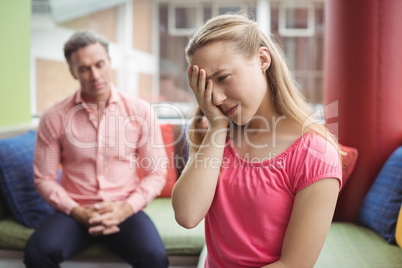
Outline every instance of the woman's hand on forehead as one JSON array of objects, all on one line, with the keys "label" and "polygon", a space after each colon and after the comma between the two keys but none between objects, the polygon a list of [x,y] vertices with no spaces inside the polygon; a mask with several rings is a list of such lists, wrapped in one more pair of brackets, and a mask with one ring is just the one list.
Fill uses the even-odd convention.
[{"label": "woman's hand on forehead", "polygon": [[200,69],[197,65],[193,65],[188,68],[188,77],[190,86],[195,96],[199,106],[202,111],[207,118],[211,126],[223,127],[227,127],[228,123],[228,119],[224,113],[213,103],[213,93],[212,95],[213,87],[213,83],[212,79],[207,79],[207,73],[204,69]]}]

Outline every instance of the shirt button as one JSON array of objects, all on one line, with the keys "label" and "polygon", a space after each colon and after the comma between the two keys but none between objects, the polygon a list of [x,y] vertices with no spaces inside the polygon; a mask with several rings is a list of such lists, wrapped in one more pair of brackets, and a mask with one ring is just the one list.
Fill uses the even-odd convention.
[{"label": "shirt button", "polygon": [[100,155],[99,158],[101,160],[105,159],[104,158],[103,155]]},{"label": "shirt button", "polygon": [[99,180],[103,180],[105,178],[103,177],[105,176],[101,175],[99,176]]}]

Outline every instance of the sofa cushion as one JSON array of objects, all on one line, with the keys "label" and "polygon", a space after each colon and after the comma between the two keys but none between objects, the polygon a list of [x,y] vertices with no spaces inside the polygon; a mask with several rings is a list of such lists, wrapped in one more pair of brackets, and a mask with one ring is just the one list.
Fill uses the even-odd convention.
[{"label": "sofa cushion", "polygon": [[395,236],[397,245],[402,248],[402,207],[401,205],[399,212],[398,218],[397,220],[396,231]]},{"label": "sofa cushion", "polygon": [[369,191],[364,199],[358,215],[358,223],[373,229],[383,237],[390,243],[395,243],[395,232],[397,220],[402,201],[402,146],[394,151],[384,165]]},{"label": "sofa cushion", "polygon": [[355,148],[343,145],[340,145],[340,148],[343,153],[342,158],[342,163],[343,167],[342,172],[342,177],[343,187],[344,187],[352,173],[355,167],[357,161],[358,155],[358,150]]},{"label": "sofa cushion", "polygon": [[33,165],[32,167],[36,138],[36,131],[32,130],[28,132],[15,137],[0,140],[0,184],[2,193],[12,213],[19,222],[31,228],[37,228],[42,221],[49,215],[55,212],[39,195],[34,188],[33,175]]},{"label": "sofa cushion", "polygon": [[175,140],[174,150],[175,154],[174,165],[176,166],[177,174],[178,179],[180,177],[188,159],[188,144],[186,134],[186,126],[176,125],[174,126]]},{"label": "sofa cushion", "polygon": [[34,229],[25,226],[18,222],[14,217],[10,216],[7,219],[0,221],[0,249],[19,250],[23,250],[29,237],[31,236],[34,231]]},{"label": "sofa cushion", "polygon": [[331,226],[327,237],[320,255],[315,266],[315,268],[364,267],[370,267],[374,268],[381,267],[402,267],[402,250],[398,247],[393,245],[389,245],[382,237],[373,230],[351,223],[334,222]]},{"label": "sofa cushion", "polygon": [[0,189],[0,220],[7,218],[10,214],[11,216],[11,212],[8,207],[6,201],[3,196]]},{"label": "sofa cushion", "polygon": [[[171,124],[161,124],[160,126],[162,134],[163,141],[165,145],[165,148],[168,162],[165,161],[157,162],[167,166],[167,170],[166,183],[159,196],[160,197],[171,197],[171,195],[174,185],[177,180],[177,172],[175,164],[175,139],[174,126]],[[145,172],[140,160],[137,171],[139,177],[142,178],[145,176]]]},{"label": "sofa cushion", "polygon": [[[395,246],[387,244],[376,232],[367,228],[355,224],[349,223],[334,222],[331,226],[321,253],[314,267],[317,268],[335,268],[346,267],[350,268],[361,267],[365,268],[370,267],[374,268],[381,267],[402,267],[402,250]],[[200,256],[197,268],[203,268],[207,254],[207,248],[204,247]]]},{"label": "sofa cushion", "polygon": [[174,148],[175,138],[174,134],[173,125],[171,124],[161,124],[160,126],[161,128],[162,136],[165,146],[167,157],[169,161],[167,168],[167,174],[166,183],[160,195],[158,196],[163,197],[171,197],[171,194],[175,183],[177,179],[177,173],[175,165],[175,153]]},{"label": "sofa cushion", "polygon": [[[170,198],[157,198],[148,205],[145,210],[155,225],[161,237],[168,255],[199,255],[205,242],[204,233],[204,225],[202,221],[196,228],[190,229],[186,229],[180,226],[176,223]],[[13,249],[22,250],[25,248],[26,242],[34,230],[18,223],[14,218],[11,217],[7,219],[0,221],[0,249]],[[97,244],[80,254],[80,257],[108,256],[114,256],[101,245]]]},{"label": "sofa cushion", "polygon": [[176,222],[170,198],[158,198],[154,200],[146,207],[145,211],[149,216],[155,225],[165,246],[166,251],[168,255],[199,255],[205,243],[204,228],[204,223],[203,221],[196,227],[192,229],[186,229],[182,227]]}]

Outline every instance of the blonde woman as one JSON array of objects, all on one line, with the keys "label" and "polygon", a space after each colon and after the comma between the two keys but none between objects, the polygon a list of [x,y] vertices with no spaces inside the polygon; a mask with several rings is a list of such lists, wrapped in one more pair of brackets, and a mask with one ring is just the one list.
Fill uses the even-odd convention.
[{"label": "blonde woman", "polygon": [[259,31],[255,22],[242,15],[223,15],[212,18],[191,38],[186,49],[189,82],[200,107],[190,129],[190,159],[174,188],[172,200],[177,222],[187,228],[195,228],[205,217],[205,232],[208,251],[205,267],[313,267],[319,255],[329,229],[341,184],[341,166],[336,139],[330,135],[323,125],[315,123],[309,116],[311,112],[307,103],[297,88],[285,62],[282,52],[274,42]]}]

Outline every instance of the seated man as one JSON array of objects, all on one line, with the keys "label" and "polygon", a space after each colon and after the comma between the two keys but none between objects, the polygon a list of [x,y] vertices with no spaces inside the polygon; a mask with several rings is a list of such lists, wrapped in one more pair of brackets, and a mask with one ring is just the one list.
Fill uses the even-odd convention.
[{"label": "seated man", "polygon": [[[134,267],[168,267],[168,261],[162,241],[155,227],[143,210],[146,205],[160,193],[166,181],[166,167],[156,165],[167,155],[163,146],[154,146],[163,144],[160,128],[157,124],[156,115],[149,104],[138,99],[129,99],[115,89],[111,82],[112,78],[111,62],[108,53],[108,42],[102,37],[90,31],[82,31],[74,34],[65,44],[64,53],[72,75],[80,84],[80,89],[74,94],[58,102],[44,113],[39,123],[34,162],[34,180],[37,191],[57,211],[36,230],[27,243],[24,259],[26,266],[39,268],[58,267],[60,263],[81,252],[95,243],[102,242],[113,252]],[[136,163],[144,163],[144,177],[139,180]],[[60,163],[63,171],[59,184],[57,180],[57,173]]]}]

